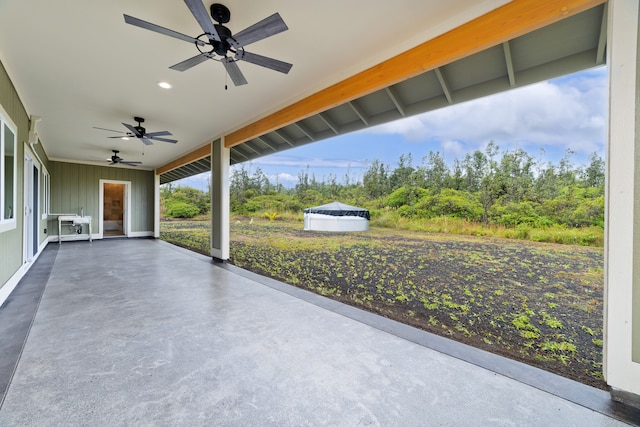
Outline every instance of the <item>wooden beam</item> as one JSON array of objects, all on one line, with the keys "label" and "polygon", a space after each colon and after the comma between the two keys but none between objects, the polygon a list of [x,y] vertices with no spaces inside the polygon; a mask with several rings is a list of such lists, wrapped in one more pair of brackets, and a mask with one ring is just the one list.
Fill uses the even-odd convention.
[{"label": "wooden beam", "polygon": [[161,175],[175,169],[195,161],[211,155],[211,144],[207,144],[207,145],[193,151],[179,158],[156,169],[156,175]]},{"label": "wooden beam", "polygon": [[229,148],[261,135],[387,87],[425,72],[486,49],[571,16],[603,3],[608,0],[514,0],[465,24],[331,86],[225,136],[225,147]]}]

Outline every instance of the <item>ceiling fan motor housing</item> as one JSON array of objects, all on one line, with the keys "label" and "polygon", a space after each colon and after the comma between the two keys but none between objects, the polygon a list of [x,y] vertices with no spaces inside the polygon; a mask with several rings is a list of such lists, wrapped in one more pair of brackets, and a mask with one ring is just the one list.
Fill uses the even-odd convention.
[{"label": "ceiling fan motor housing", "polygon": [[212,41],[212,43],[215,53],[221,56],[226,56],[227,52],[231,49],[231,46],[227,40],[229,38],[232,36],[232,32],[226,27],[222,25],[218,24],[214,24],[217,32],[221,40],[222,41]]},{"label": "ceiling fan motor housing", "polygon": [[145,119],[141,117],[134,117],[134,120],[139,123],[137,124],[139,125],[133,127],[138,131],[140,135],[145,135],[146,131],[146,129],[140,125],[142,124],[140,123],[144,123]]},{"label": "ceiling fan motor housing", "polygon": [[213,20],[221,24],[228,23],[230,20],[230,13],[229,9],[225,6],[221,4],[217,3],[213,3],[210,7],[210,13]]}]

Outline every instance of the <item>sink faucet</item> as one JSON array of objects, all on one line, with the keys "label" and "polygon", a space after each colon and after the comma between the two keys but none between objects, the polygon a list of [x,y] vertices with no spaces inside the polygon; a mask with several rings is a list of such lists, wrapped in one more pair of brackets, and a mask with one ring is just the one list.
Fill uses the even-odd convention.
[{"label": "sink faucet", "polygon": [[81,211],[81,217],[84,217],[84,211],[82,206]]}]

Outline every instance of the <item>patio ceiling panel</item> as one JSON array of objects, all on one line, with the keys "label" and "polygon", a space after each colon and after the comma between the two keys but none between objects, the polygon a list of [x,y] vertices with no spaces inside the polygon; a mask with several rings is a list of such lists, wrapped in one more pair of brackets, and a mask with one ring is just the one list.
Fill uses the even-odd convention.
[{"label": "patio ceiling panel", "polygon": [[[359,99],[358,102],[361,107],[368,117],[372,118],[383,113],[391,111],[397,111],[396,107],[388,93],[384,90],[381,90],[365,96]],[[397,118],[401,117],[399,113]]]},{"label": "patio ceiling panel", "polygon": [[256,141],[260,143],[263,147],[267,148],[268,150],[262,150],[268,153],[269,150],[274,151],[274,152],[278,151],[278,146],[279,144],[272,141],[271,142],[271,137],[267,135],[264,135],[264,136],[256,138]]},{"label": "patio ceiling panel", "polygon": [[189,164],[165,173],[160,175],[160,184],[164,184],[172,182],[181,179],[186,176],[192,176],[207,172],[211,170],[211,164],[210,157],[205,157]]},{"label": "patio ceiling panel", "polygon": [[[583,12],[498,45],[374,92],[272,131],[231,148],[231,165],[339,135],[441,108],[454,104],[595,67],[603,64],[606,45],[606,5],[602,4]],[[190,176],[186,169],[173,174],[182,178]],[[274,147],[269,149],[265,142]]]},{"label": "patio ceiling panel", "polygon": [[304,130],[307,135],[311,136],[313,140],[321,139],[317,137],[322,133],[329,131],[330,136],[335,136],[335,133],[331,131],[326,122],[318,115],[317,115],[301,120],[298,124]]},{"label": "patio ceiling panel", "polygon": [[[291,124],[290,128],[294,129],[299,132],[301,136],[296,140],[298,140],[300,144],[304,144],[306,140],[308,142],[315,140],[314,139],[312,132],[306,127],[306,125],[301,121]],[[289,127],[286,128],[289,129]]]},{"label": "patio ceiling panel", "polygon": [[363,124],[365,125],[369,125],[369,118],[367,114],[362,108],[356,100],[349,102],[345,105],[348,105],[354,112],[358,117]]},{"label": "patio ceiling panel", "polygon": [[431,71],[422,74],[416,77],[394,85],[396,91],[406,104],[408,108],[414,105],[424,103],[424,101],[444,96],[443,89],[435,71]]},{"label": "patio ceiling panel", "polygon": [[348,104],[344,104],[331,109],[326,111],[325,116],[340,129],[354,122],[362,123],[361,119],[356,113],[354,109]]},{"label": "patio ceiling panel", "polygon": [[462,89],[480,84],[497,79],[504,78],[508,83],[508,74],[503,45],[499,45],[494,47],[462,59],[451,64],[441,67],[441,71],[448,82],[452,93],[452,98],[455,100],[453,93]]},{"label": "patio ceiling panel", "polygon": [[604,8],[604,4],[596,7],[552,25],[514,39],[510,43],[514,68],[516,72],[527,70],[580,53],[593,50],[595,59]]},{"label": "patio ceiling panel", "polygon": [[276,136],[286,144],[290,146],[291,147],[295,146],[294,145],[292,141],[292,137],[288,134],[287,128],[282,128],[282,129],[274,131],[272,134]]}]

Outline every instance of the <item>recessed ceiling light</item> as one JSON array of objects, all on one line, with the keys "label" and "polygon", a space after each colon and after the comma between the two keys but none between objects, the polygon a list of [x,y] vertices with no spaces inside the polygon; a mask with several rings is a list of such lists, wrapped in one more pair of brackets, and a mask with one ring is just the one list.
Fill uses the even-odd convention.
[{"label": "recessed ceiling light", "polygon": [[161,81],[157,82],[157,84],[158,86],[164,89],[171,89],[172,87],[173,86],[169,83],[164,81]]},{"label": "recessed ceiling light", "polygon": [[129,137],[124,136],[120,139],[125,140],[129,140]]}]

